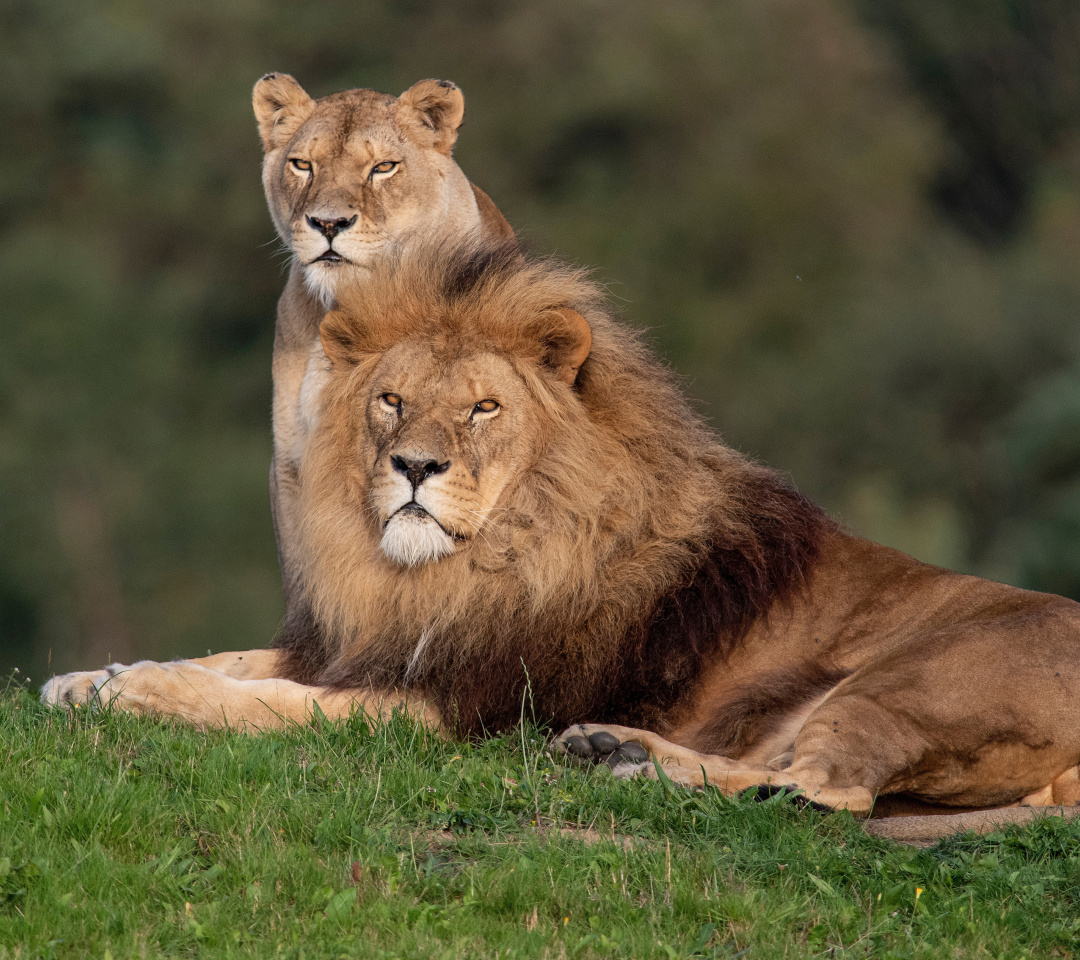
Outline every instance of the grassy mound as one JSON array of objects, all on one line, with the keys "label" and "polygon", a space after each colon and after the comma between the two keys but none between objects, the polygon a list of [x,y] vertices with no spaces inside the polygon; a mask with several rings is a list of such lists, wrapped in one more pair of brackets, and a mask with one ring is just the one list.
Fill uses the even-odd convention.
[{"label": "grassy mound", "polygon": [[262,736],[196,732],[173,724],[111,712],[49,712],[28,691],[9,687],[0,706],[0,957],[120,957],[168,955],[222,957],[762,957],[842,955],[896,957],[1069,956],[1080,938],[1080,823],[1048,819],[1024,830],[949,840],[929,850],[914,850],[866,836],[850,816],[801,811],[780,797],[761,802],[674,790],[655,782],[616,783],[605,770],[565,770],[546,753],[544,733],[531,727],[472,745],[441,742],[404,719],[373,727],[358,717],[339,725],[322,722]]}]

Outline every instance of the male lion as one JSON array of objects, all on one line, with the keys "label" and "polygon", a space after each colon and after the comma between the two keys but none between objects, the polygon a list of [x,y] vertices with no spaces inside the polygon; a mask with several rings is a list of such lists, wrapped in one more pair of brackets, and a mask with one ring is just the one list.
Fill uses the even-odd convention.
[{"label": "male lion", "polygon": [[56,678],[43,691],[48,702],[111,700],[121,708],[177,715],[202,725],[275,726],[311,715],[314,701],[332,718],[358,708],[378,714],[401,702],[447,734],[474,735],[509,727],[526,707],[541,721],[569,728],[556,742],[573,757],[608,760],[618,776],[657,775],[648,754],[678,783],[712,783],[727,793],[760,786],[801,790],[812,802],[865,815],[880,795],[905,794],[940,805],[975,808],[1076,800],[1080,737],[1080,604],[956,574],[848,535],[777,475],[723,445],[690,408],[671,376],[633,331],[607,314],[600,290],[576,270],[518,257],[511,247],[440,249],[374,266],[367,283],[345,292],[320,329],[330,368],[301,468],[300,587],[307,612],[286,627],[277,649],[168,664],[145,663]]},{"label": "male lion", "polygon": [[464,114],[464,96],[452,82],[424,79],[397,97],[359,88],[313,100],[290,75],[275,73],[264,76],[253,88],[253,106],[264,151],[263,180],[268,207],[277,232],[292,254],[290,276],[279,302],[273,358],[273,422],[274,452],[270,473],[271,501],[287,609],[292,611],[297,572],[294,543],[297,520],[297,473],[324,369],[317,329],[341,282],[360,283],[368,267],[393,244],[405,245],[420,237],[461,235],[476,230],[492,238],[511,239],[513,231],[488,196],[469,182],[451,155]]}]

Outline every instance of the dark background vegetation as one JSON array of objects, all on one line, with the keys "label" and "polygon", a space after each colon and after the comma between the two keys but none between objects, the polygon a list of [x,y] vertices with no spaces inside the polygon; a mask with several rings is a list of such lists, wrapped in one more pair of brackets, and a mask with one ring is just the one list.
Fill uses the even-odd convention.
[{"label": "dark background vegetation", "polygon": [[259,184],[260,153],[249,101],[251,84],[268,69],[292,72],[314,96],[357,85],[398,92],[424,76],[455,79],[469,106],[456,157],[537,249],[594,265],[632,320],[647,327],[728,441],[783,469],[856,531],[935,561],[1019,584],[1080,596],[1080,6],[1073,0],[664,0],[462,0],[345,0],[341,2],[0,0],[0,323],[0,666],[34,674],[121,659],[265,645],[283,611],[268,506],[270,360],[274,305],[285,278]]}]

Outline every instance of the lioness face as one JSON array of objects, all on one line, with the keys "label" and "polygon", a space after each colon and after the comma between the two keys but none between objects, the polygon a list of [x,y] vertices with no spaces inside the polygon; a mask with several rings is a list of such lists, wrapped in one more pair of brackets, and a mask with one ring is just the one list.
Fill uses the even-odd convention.
[{"label": "lioness face", "polygon": [[340,283],[350,272],[363,271],[393,242],[401,242],[420,231],[438,231],[449,217],[478,217],[471,192],[450,154],[464,108],[461,92],[447,81],[422,81],[398,98],[364,89],[350,90],[313,101],[290,76],[272,73],[256,84],[254,99],[265,151],[263,178],[268,204],[278,233],[300,263],[307,286],[326,307],[332,303]]},{"label": "lioness face", "polygon": [[381,532],[381,550],[393,563],[412,566],[440,560],[479,535],[505,489],[528,466],[534,455],[533,403],[522,378],[505,358],[489,352],[455,353],[428,343],[404,342],[391,349],[381,359],[359,404],[366,422],[358,458],[370,471],[368,494],[370,512]]}]

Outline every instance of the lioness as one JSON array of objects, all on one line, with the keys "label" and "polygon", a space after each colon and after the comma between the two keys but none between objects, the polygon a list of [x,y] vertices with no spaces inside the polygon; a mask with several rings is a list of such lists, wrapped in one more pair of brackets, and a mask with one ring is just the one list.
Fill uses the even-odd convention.
[{"label": "lioness", "polygon": [[521,258],[509,247],[426,250],[374,266],[366,283],[345,292],[319,328],[330,368],[301,466],[300,587],[307,614],[284,632],[277,649],[166,664],[144,663],[55,678],[42,691],[49,703],[110,701],[120,708],[180,716],[202,726],[264,727],[310,716],[315,702],[332,718],[359,708],[377,715],[400,703],[448,735],[474,735],[510,726],[526,706],[543,722],[569,727],[556,742],[573,757],[606,760],[618,776],[657,775],[650,757],[680,784],[711,783],[728,793],[759,786],[799,789],[814,803],[867,815],[879,795],[906,794],[941,805],[979,807],[1077,801],[1080,733],[1080,604],[938,569],[847,534],[776,474],[724,446],[689,406],[671,376],[633,331],[606,313],[600,289],[574,269]]},{"label": "lioness", "polygon": [[360,282],[366,269],[393,244],[407,244],[419,237],[479,232],[493,238],[512,239],[512,229],[489,197],[469,182],[451,155],[465,111],[461,89],[446,80],[423,80],[398,97],[356,88],[313,100],[290,75],[272,72],[254,85],[253,106],[264,151],[263,182],[269,210],[278,234],[292,254],[289,278],[279,301],[273,357],[273,456],[270,472],[271,501],[287,610],[292,611],[297,571],[294,545],[297,522],[297,474],[324,366],[317,328],[342,282]]}]

